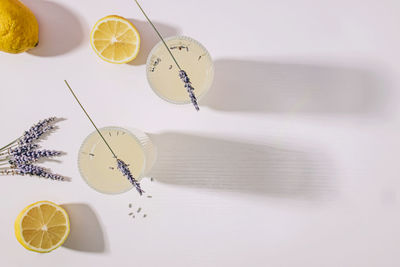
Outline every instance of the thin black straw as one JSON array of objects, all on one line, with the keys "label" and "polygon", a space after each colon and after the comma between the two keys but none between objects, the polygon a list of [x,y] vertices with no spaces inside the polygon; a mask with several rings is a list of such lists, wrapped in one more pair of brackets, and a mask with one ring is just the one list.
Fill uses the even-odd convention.
[{"label": "thin black straw", "polygon": [[69,89],[73,96],[76,100],[88,118],[92,124],[107,146],[115,158],[117,158],[116,154],[114,152],[111,148],[107,141],[106,141],[104,137],[95,124],[83,106],[79,100],[70,86],[66,80],[64,80],[65,83]]}]

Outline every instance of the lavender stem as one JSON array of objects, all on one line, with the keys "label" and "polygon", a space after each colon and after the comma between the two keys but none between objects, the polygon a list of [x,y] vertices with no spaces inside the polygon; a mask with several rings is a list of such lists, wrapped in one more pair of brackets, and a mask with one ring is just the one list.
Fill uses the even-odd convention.
[{"label": "lavender stem", "polygon": [[151,21],[137,0],[135,0],[136,3],[143,14],[146,18],[149,23],[150,23],[152,27],[155,31],[163,43],[170,54],[172,58],[180,71],[181,69],[181,68],[173,55],[171,51],[164,40],[164,39],[159,32],[155,26]]},{"label": "lavender stem", "polygon": [[107,146],[115,158],[117,158],[116,154],[114,152],[111,148],[107,141],[106,141],[104,137],[95,124],[89,115],[86,111],[82,104],[81,104],[79,100],[70,86],[66,80],[64,80],[65,83],[69,89],[73,96],[80,106],[92,124]]},{"label": "lavender stem", "polygon": [[0,151],[2,151],[6,149],[10,146],[17,142],[19,139],[18,137],[17,139],[16,139],[5,146],[1,148],[0,147]]}]

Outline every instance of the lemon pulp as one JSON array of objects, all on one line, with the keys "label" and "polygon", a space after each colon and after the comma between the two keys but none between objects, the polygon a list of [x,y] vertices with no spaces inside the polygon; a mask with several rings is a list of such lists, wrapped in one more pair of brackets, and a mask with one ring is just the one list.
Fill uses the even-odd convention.
[{"label": "lemon pulp", "polygon": [[140,48],[140,37],[139,33],[133,24],[123,17],[113,15],[102,18],[98,21],[93,28],[91,34],[91,44],[93,49],[98,56],[107,62],[119,64],[126,63],[136,58]]},{"label": "lemon pulp", "polygon": [[58,205],[48,201],[40,201],[26,207],[18,216],[15,222],[15,235],[20,244],[29,250],[42,253],[49,252],[61,246],[67,238],[70,230],[70,227],[68,215],[64,209]]}]

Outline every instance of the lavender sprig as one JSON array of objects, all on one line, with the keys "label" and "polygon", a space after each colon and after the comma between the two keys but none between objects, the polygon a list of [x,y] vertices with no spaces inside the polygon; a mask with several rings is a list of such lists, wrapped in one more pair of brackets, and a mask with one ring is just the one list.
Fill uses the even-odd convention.
[{"label": "lavender sprig", "polygon": [[172,53],[170,49],[163,38],[160,33],[152,22],[147,15],[137,0],[135,0],[136,3],[141,11],[145,17],[157,34],[158,36],[161,40],[172,58],[179,70],[179,75],[180,79],[184,82],[184,86],[189,94],[192,103],[197,111],[199,111],[200,110],[194,93],[194,89],[187,74],[184,70],[182,70],[176,59]]},{"label": "lavender sprig", "polygon": [[48,172],[47,170],[41,167],[31,164],[18,164],[20,165],[16,165],[16,168],[19,173],[23,175],[29,175],[42,177],[47,178],[54,180],[64,181],[63,180],[65,179],[62,176]]},{"label": "lavender sprig", "polygon": [[141,195],[145,192],[141,189],[140,184],[133,176],[130,171],[127,164],[123,161],[119,159],[117,159],[117,164],[118,168],[122,173],[123,175],[127,177],[127,178],[136,189],[139,193]]},{"label": "lavender sprig", "polygon": [[133,176],[130,171],[128,165],[121,160],[117,156],[102,134],[97,127],[79,100],[70,86],[66,80],[64,80],[65,83],[68,88],[75,99],[78,103],[81,108],[100,136],[112,154],[115,159],[117,160],[117,164],[118,170],[120,170],[123,175],[127,177],[127,178],[134,186],[141,196],[144,191],[141,189],[140,184]]},{"label": "lavender sprig", "polygon": [[16,164],[14,165],[21,164],[25,164],[35,162],[42,158],[48,158],[57,156],[61,155],[61,152],[52,150],[30,150],[20,154],[16,154],[12,155],[10,160],[9,161],[10,164]]},{"label": "lavender sprig", "polygon": [[45,149],[43,150],[32,150],[28,151],[22,155],[24,155],[33,158],[37,159],[45,157],[47,158],[61,155],[61,152],[53,150],[49,150]]},{"label": "lavender sprig", "polygon": [[22,174],[18,171],[14,169],[7,169],[3,170],[0,170],[0,174],[3,175],[20,175]]},{"label": "lavender sprig", "polygon": [[21,145],[17,147],[10,149],[8,153],[10,154],[8,155],[20,155],[29,151],[37,149],[39,146],[36,144],[28,144],[24,145]]},{"label": "lavender sprig", "polygon": [[191,99],[191,101],[197,111],[199,111],[199,108],[196,97],[194,93],[194,89],[192,86],[192,84],[187,74],[184,70],[180,70],[179,72],[179,76],[182,81],[183,81],[185,85],[184,86],[186,89]]},{"label": "lavender sprig", "polygon": [[18,140],[19,145],[25,145],[33,142],[34,141],[39,139],[42,135],[50,130],[54,129],[54,126],[50,124],[56,120],[56,118],[55,117],[51,117],[41,121],[31,127],[28,131],[25,131],[23,136]]}]

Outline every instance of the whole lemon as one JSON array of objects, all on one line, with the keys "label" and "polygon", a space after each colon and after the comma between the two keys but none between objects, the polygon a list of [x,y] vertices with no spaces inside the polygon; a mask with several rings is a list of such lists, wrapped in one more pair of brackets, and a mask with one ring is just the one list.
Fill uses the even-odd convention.
[{"label": "whole lemon", "polygon": [[24,52],[38,45],[38,36],[39,28],[38,23],[33,13],[22,3],[18,0],[0,0],[0,50],[9,53],[19,53]]}]

